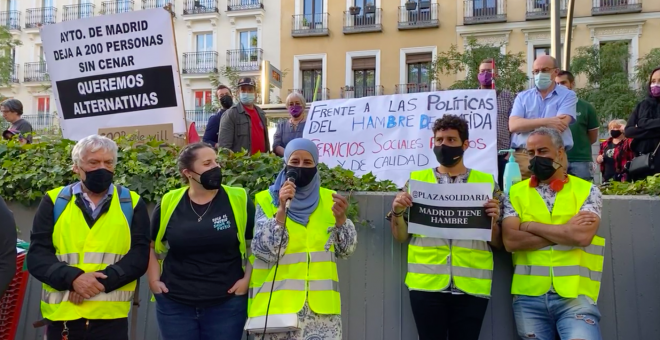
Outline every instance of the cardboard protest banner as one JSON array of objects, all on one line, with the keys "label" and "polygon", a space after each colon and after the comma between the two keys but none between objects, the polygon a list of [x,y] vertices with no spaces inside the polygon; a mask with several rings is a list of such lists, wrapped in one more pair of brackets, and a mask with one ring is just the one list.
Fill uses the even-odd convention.
[{"label": "cardboard protest banner", "polygon": [[168,124],[149,125],[137,126],[133,126],[110,128],[102,128],[98,130],[98,134],[109,138],[115,140],[121,137],[131,136],[129,138],[138,141],[148,141],[153,138],[153,139],[170,143],[174,143],[175,139],[173,131],[173,124]]},{"label": "cardboard protest banner", "polygon": [[170,12],[157,8],[148,10],[134,11],[112,15],[98,16],[59,23],[42,27],[41,34],[47,67],[56,101],[64,138],[77,140],[96,133],[99,129],[125,127],[129,124],[135,126],[172,124],[174,133],[186,133],[186,128],[175,44]]},{"label": "cardboard protest banner", "polygon": [[491,185],[486,183],[442,184],[429,183],[410,180],[409,185],[409,191],[413,199],[413,205],[409,210],[408,229],[409,233],[432,237],[461,240],[472,240],[491,241],[492,232],[491,228],[492,218],[487,216],[484,205],[492,197],[493,189]]},{"label": "cardboard protest banner", "polygon": [[331,167],[340,166],[353,171],[359,176],[371,172],[380,180],[390,179],[401,188],[408,179],[411,171],[435,167],[439,165],[433,152],[434,142],[432,128],[435,121],[446,114],[459,115],[468,121],[469,129],[469,147],[464,158],[466,166],[497,176],[497,103],[495,90],[456,90],[409,94],[366,97],[354,99],[342,99],[313,102],[308,112],[306,124],[303,137],[315,142],[318,148],[320,161]]}]

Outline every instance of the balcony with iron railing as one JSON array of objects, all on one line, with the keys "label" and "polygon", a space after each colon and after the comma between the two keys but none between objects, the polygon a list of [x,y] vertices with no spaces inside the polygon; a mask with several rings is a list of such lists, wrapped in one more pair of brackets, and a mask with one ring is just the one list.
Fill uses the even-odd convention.
[{"label": "balcony with iron railing", "polygon": [[83,18],[93,17],[95,13],[95,4],[91,3],[78,3],[80,4],[68,5],[63,6],[63,11],[62,20],[65,21],[75,20]]},{"label": "balcony with iron railing", "polygon": [[434,83],[409,83],[405,84],[399,84],[395,85],[395,94],[420,93],[436,91],[436,87]]},{"label": "balcony with iron railing", "polygon": [[507,20],[506,7],[506,0],[464,0],[464,25],[475,24],[506,22]]},{"label": "balcony with iron railing", "polygon": [[21,18],[21,11],[4,11],[0,13],[0,24],[8,30],[21,30],[20,18]]},{"label": "balcony with iron railing", "polygon": [[183,57],[182,74],[186,75],[200,75],[214,73],[218,73],[219,70],[218,65],[218,52],[214,51],[203,51],[201,52],[191,52],[183,53]]},{"label": "balcony with iron railing", "polygon": [[38,28],[45,25],[52,24],[56,23],[57,13],[57,9],[54,7],[44,7],[38,8],[26,9],[25,28],[27,29]]},{"label": "balcony with iron railing", "polygon": [[216,15],[220,13],[219,12],[218,0],[183,0],[184,4],[183,15],[185,16],[189,15],[206,14]]},{"label": "balcony with iron railing", "polygon": [[263,0],[227,0],[227,11],[230,12],[249,10],[263,10],[264,8]]},{"label": "balcony with iron railing", "polygon": [[[526,20],[531,20],[546,19],[550,18],[551,12],[551,0],[527,0]],[[566,17],[567,13],[567,4],[568,0],[560,0],[560,13],[561,17]]]},{"label": "balcony with iron railing", "polygon": [[50,80],[48,75],[47,66],[45,60],[40,62],[31,62],[25,63],[24,68],[24,83],[48,82]]},{"label": "balcony with iron railing", "polygon": [[292,16],[292,37],[326,36],[329,36],[328,21],[329,13],[316,13],[312,14],[301,14]]},{"label": "balcony with iron railing", "polygon": [[175,5],[176,1],[174,0],[142,0],[142,9],[144,9],[165,8],[166,6],[171,5],[172,14],[174,15],[176,13],[175,9]]},{"label": "balcony with iron railing", "polygon": [[33,133],[36,135],[60,135],[60,129],[59,118],[57,114],[46,112],[39,112],[36,114],[24,114],[21,118],[29,122],[33,129]]},{"label": "balcony with iron railing", "polygon": [[435,28],[439,27],[438,10],[438,3],[422,2],[409,2],[404,6],[400,6],[398,10],[398,30],[404,30],[426,28]]},{"label": "balcony with iron railing", "polygon": [[[314,88],[308,87],[310,88],[294,89],[289,89],[288,92],[290,94],[293,92],[297,92],[303,95],[306,102],[311,103],[314,98]],[[325,88],[319,88],[317,92],[316,99],[318,101],[323,100],[327,100],[330,98],[329,93],[330,93],[329,89]]]},{"label": "balcony with iron railing", "polygon": [[346,34],[376,32],[382,32],[382,9],[375,6],[365,6],[365,8],[353,7],[348,11],[344,11],[343,33]]},{"label": "balcony with iron railing", "polygon": [[347,86],[341,88],[341,98],[349,99],[354,98],[358,98],[374,96],[383,95],[384,91],[383,86]]},{"label": "balcony with iron railing", "polygon": [[10,80],[9,78],[10,83],[19,83],[19,64],[14,64],[10,76]]},{"label": "balcony with iron railing", "polygon": [[123,13],[133,11],[134,7],[134,1],[130,0],[116,0],[112,1],[105,1],[101,3],[101,14],[105,15]]},{"label": "balcony with iron railing", "polygon": [[211,115],[215,113],[205,109],[201,108],[194,110],[185,110],[187,120],[191,121],[195,123],[195,127],[198,132],[205,131],[206,126]]},{"label": "balcony with iron railing", "polygon": [[614,14],[631,13],[642,12],[642,0],[592,0],[592,15],[603,15]]},{"label": "balcony with iron railing", "polygon": [[234,70],[241,72],[250,71],[256,71],[260,70],[262,59],[263,61],[263,50],[259,48],[253,48],[249,49],[245,49],[227,50],[227,65]]}]

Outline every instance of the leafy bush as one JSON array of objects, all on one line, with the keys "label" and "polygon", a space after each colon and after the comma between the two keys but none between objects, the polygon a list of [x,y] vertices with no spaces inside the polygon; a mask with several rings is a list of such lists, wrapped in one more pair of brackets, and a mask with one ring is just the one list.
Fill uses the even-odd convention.
[{"label": "leafy bush", "polygon": [[612,182],[605,184],[600,188],[604,195],[649,195],[656,196],[660,195],[660,173],[653,176],[649,176],[645,179],[630,183]]},{"label": "leafy bush", "polygon": [[[48,190],[77,181],[71,168],[71,151],[76,142],[64,139],[55,138],[41,140],[33,144],[21,146],[17,141],[0,141],[0,195],[8,201],[19,202],[28,205],[40,200]],[[134,190],[148,202],[155,202],[167,192],[182,185],[176,162],[179,148],[173,145],[160,148],[161,142],[153,141],[141,144],[125,139],[119,139],[118,163],[115,172],[115,182]],[[249,156],[242,153],[232,154],[228,151],[223,151],[217,156],[223,170],[223,182],[227,185],[244,187],[253,195],[260,191],[267,189],[283,166],[282,159],[272,154],[257,154]],[[343,192],[362,191],[396,191],[396,185],[390,181],[379,181],[370,173],[357,179],[352,171],[337,167],[331,169],[320,163],[319,170],[323,187]],[[357,207],[351,207],[354,214]]]}]

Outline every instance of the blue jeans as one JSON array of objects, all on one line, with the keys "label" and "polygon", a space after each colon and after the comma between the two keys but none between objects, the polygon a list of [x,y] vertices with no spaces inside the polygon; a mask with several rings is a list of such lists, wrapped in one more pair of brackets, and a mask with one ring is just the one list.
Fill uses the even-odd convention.
[{"label": "blue jeans", "polygon": [[160,332],[160,339],[165,340],[241,340],[245,323],[247,319],[247,295],[233,297],[221,305],[216,307],[198,308],[178,303],[160,294],[156,294],[156,314]]},{"label": "blue jeans", "polygon": [[591,171],[592,162],[570,162],[568,166],[568,174],[578,177],[587,181],[591,181],[593,179]]},{"label": "blue jeans", "polygon": [[555,340],[557,333],[562,340],[578,339],[593,340],[602,340],[599,325],[601,315],[597,306],[591,303],[587,297],[581,296],[575,299],[562,298],[557,293],[548,293],[541,296],[528,296],[516,295],[513,299],[513,308],[518,334],[521,339],[548,340]]}]

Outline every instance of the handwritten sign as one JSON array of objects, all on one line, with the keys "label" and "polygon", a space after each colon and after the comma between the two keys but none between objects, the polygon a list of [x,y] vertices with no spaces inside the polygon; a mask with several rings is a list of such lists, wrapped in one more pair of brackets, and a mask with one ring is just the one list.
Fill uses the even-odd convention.
[{"label": "handwritten sign", "polygon": [[137,126],[133,126],[112,128],[103,128],[98,130],[98,134],[109,138],[115,140],[121,137],[128,137],[137,141],[148,141],[153,138],[155,140],[173,143],[175,139],[173,131],[173,124],[169,124]]},{"label": "handwritten sign", "polygon": [[315,142],[319,152],[320,161],[331,167],[339,166],[354,171],[358,176],[371,172],[380,180],[389,179],[401,187],[408,180],[411,171],[435,167],[439,165],[432,150],[434,145],[432,128],[435,121],[446,114],[459,115],[468,121],[469,131],[469,148],[466,152],[464,160],[467,167],[497,175],[496,115],[498,111],[495,90],[459,90],[426,93],[380,96],[314,102],[309,110],[303,137]]},{"label": "handwritten sign", "polygon": [[491,241],[491,222],[492,218],[487,215],[484,205],[492,196],[492,188],[490,184],[484,183],[449,184],[435,184],[411,180],[409,184],[410,193],[413,199],[413,205],[409,211],[409,232],[430,237],[461,240],[472,240]]},{"label": "handwritten sign", "polygon": [[134,125],[173,124],[174,133],[185,133],[184,111],[174,38],[170,13],[162,8],[93,17],[59,23],[42,27],[41,34],[47,67],[56,101],[64,138],[75,140],[97,133],[98,129],[124,127],[129,122]]}]

